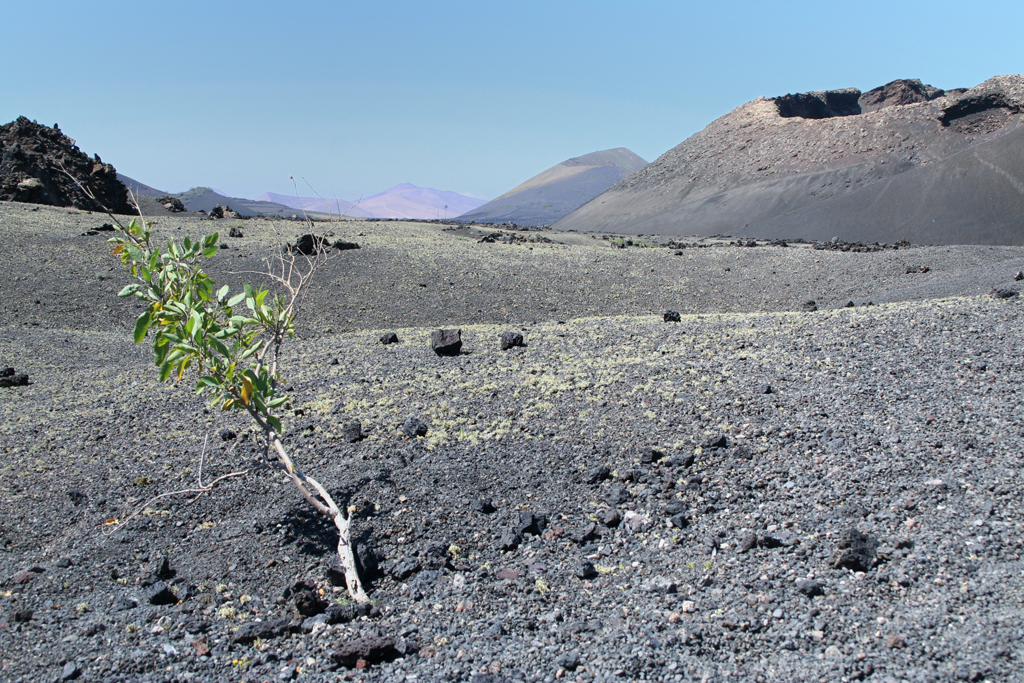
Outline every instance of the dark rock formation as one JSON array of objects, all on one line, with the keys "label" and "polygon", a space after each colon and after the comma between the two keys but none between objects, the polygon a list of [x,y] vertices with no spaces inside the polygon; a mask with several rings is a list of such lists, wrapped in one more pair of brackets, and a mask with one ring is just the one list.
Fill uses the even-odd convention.
[{"label": "dark rock formation", "polygon": [[[117,177],[113,166],[103,163],[97,154],[91,159],[81,152],[73,140],[64,135],[56,124],[51,128],[22,117],[0,128],[0,201],[12,201],[60,206],[71,206],[90,211],[102,211],[106,209],[119,214],[130,214],[135,212],[129,202],[127,189]],[[76,185],[75,180],[87,189],[94,199]]]}]

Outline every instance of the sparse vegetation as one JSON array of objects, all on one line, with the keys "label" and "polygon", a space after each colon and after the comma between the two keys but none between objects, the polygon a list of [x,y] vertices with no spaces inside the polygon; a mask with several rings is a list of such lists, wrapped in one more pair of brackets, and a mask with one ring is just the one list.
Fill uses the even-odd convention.
[{"label": "sparse vegetation", "polygon": [[[107,241],[136,281],[122,288],[119,297],[137,297],[147,305],[134,324],[134,342],[139,343],[150,334],[160,382],[172,379],[179,384],[189,368],[197,370],[196,394],[212,393],[211,405],[225,410],[244,410],[258,425],[264,437],[264,465],[285,471],[308,502],[334,522],[339,532],[338,551],[350,595],[359,602],[368,601],[357,571],[349,533],[351,512],[342,512],[321,483],[297,470],[281,441],[282,425],[275,411],[289,400],[279,389],[279,356],[284,339],[294,336],[296,303],[302,290],[326,257],[320,249],[299,264],[293,251],[279,257],[276,269],[267,273],[282,291],[278,294],[245,284],[242,292],[231,296],[227,285],[215,290],[216,282],[201,268],[201,262],[219,253],[217,232],[194,242],[189,238],[169,241],[163,249],[153,244],[150,226],[133,219],[127,227],[118,226],[118,234]],[[208,492],[219,480],[247,473],[243,471],[225,475],[204,486],[200,478],[198,493]],[[151,482],[147,476],[135,480],[140,487]]]}]

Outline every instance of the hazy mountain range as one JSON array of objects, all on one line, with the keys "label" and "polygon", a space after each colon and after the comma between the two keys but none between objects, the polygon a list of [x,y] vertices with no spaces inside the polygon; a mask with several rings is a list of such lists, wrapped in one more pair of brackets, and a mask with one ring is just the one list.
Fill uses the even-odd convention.
[{"label": "hazy mountain range", "polygon": [[188,211],[208,211],[215,206],[229,207],[241,215],[269,215],[290,216],[302,211],[313,214],[343,215],[355,218],[427,219],[450,218],[479,207],[484,201],[453,192],[418,187],[407,183],[396,185],[381,193],[353,202],[344,200],[294,196],[267,192],[254,199],[227,196],[209,187],[196,187],[182,193],[169,193],[152,187],[122,174],[116,176],[136,195],[155,198],[167,195],[180,199]]},{"label": "hazy mountain range", "polygon": [[484,200],[477,199],[454,192],[423,188],[405,182],[380,193],[354,202],[329,198],[298,197],[267,192],[256,199],[277,203],[296,209],[302,209],[308,212],[342,214],[352,217],[436,219],[451,218],[472,210],[484,204]]}]

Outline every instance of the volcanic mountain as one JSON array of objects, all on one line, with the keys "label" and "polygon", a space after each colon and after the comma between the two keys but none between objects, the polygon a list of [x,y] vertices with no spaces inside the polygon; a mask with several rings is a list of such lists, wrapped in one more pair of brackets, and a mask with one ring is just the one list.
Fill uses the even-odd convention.
[{"label": "volcanic mountain", "polygon": [[644,167],[647,162],[626,148],[616,148],[569,159],[546,170],[480,207],[458,217],[461,222],[510,222],[532,226],[547,225],[570,213],[634,172]]},{"label": "volcanic mountain", "polygon": [[727,234],[750,237],[893,242],[902,239],[921,244],[1024,244],[1024,76],[997,76],[972,89],[943,91],[915,80],[898,80],[865,93],[852,89],[804,93],[757,99],[730,112],[555,224],[555,228],[628,234],[701,235]]}]

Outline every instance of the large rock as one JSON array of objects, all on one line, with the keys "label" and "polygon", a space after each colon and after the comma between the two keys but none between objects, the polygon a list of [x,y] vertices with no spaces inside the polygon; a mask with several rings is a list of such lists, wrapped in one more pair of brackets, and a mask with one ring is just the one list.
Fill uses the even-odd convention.
[{"label": "large rock", "polygon": [[462,346],[461,333],[461,329],[443,329],[432,332],[430,341],[432,350],[439,356],[457,356],[460,352]]},{"label": "large rock", "polygon": [[[131,214],[135,211],[129,202],[127,187],[117,178],[114,166],[103,163],[98,154],[90,158],[81,151],[73,140],[64,135],[56,124],[51,128],[22,117],[0,128],[0,201],[11,201],[60,206],[71,206],[90,211],[109,211],[120,214]],[[75,181],[85,187],[88,192],[82,190]]]}]

